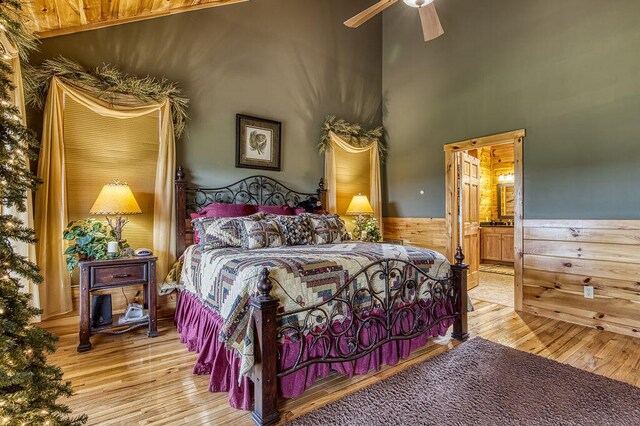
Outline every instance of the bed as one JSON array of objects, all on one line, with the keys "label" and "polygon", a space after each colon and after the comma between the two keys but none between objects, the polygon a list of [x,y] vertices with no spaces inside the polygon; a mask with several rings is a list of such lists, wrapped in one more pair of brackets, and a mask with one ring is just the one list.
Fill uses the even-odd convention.
[{"label": "bed", "polygon": [[230,406],[253,411],[252,418],[259,425],[274,424],[280,419],[276,399],[299,396],[318,379],[334,371],[348,375],[363,374],[380,368],[382,364],[395,364],[426,343],[429,338],[443,335],[453,326],[452,336],[460,341],[467,338],[467,302],[466,285],[467,269],[461,248],[457,251],[454,264],[435,251],[400,245],[339,241],[323,244],[268,247],[249,250],[236,247],[213,247],[192,243],[194,239],[189,214],[201,210],[211,203],[228,203],[275,206],[305,206],[309,209],[326,203],[326,190],[321,180],[317,191],[309,193],[295,191],[272,179],[262,176],[252,176],[228,186],[215,188],[194,187],[187,184],[183,171],[179,168],[176,179],[177,251],[182,261],[175,319],[182,342],[191,350],[199,353],[193,373],[211,375],[209,390],[229,392]]}]

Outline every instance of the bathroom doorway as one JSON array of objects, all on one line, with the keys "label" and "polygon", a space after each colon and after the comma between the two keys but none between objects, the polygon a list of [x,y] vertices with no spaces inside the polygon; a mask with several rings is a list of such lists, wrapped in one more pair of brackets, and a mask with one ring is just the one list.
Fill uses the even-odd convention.
[{"label": "bathroom doorway", "polygon": [[[465,262],[469,265],[468,285],[470,298],[514,307],[517,311],[522,309],[522,249],[523,233],[522,220],[523,214],[522,149],[525,133],[524,129],[445,145],[447,202],[446,220],[450,243],[448,255],[451,259],[456,248],[461,242],[465,255]],[[461,193],[462,209],[458,204],[458,189]],[[462,228],[462,236],[457,232]]]}]

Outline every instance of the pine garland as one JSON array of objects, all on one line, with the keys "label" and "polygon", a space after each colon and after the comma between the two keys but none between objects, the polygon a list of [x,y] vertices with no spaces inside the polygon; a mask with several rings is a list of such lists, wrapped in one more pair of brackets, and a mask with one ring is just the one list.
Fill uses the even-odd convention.
[{"label": "pine garland", "polygon": [[[70,417],[71,410],[65,405],[57,402],[60,398],[72,396],[71,383],[62,381],[62,371],[57,367],[46,363],[46,355],[55,351],[56,337],[49,332],[30,325],[30,319],[42,312],[30,305],[31,295],[21,292],[21,280],[28,280],[39,284],[42,280],[37,265],[15,252],[11,242],[17,241],[29,244],[36,243],[34,230],[27,227],[15,216],[2,214],[0,218],[0,424],[23,425],[54,425],[77,426],[87,422],[87,416]],[[22,125],[19,109],[11,103],[10,92],[14,88],[11,82],[12,68],[6,61],[0,59],[0,205],[22,211],[26,211],[26,191],[35,189],[39,181],[27,168],[27,155],[32,158],[38,145],[35,134]],[[24,24],[26,17],[21,7],[21,2],[13,0],[0,0],[0,28],[19,51],[22,59],[26,60],[28,54],[35,46],[35,40]]]},{"label": "pine garland", "polygon": [[117,99],[124,95],[133,96],[142,103],[155,102],[163,102],[168,99],[171,105],[176,140],[182,135],[186,127],[186,122],[188,118],[187,109],[189,101],[177,85],[165,79],[159,80],[150,76],[142,78],[128,74],[124,74],[112,65],[106,65],[96,68],[93,72],[88,71],[77,62],[61,56],[55,59],[46,60],[40,67],[36,69],[33,78],[33,84],[26,86],[28,104],[41,110],[44,106],[52,77],[57,77],[66,83],[89,92],[94,97],[110,104],[117,104]]},{"label": "pine garland", "polygon": [[329,134],[331,131],[342,136],[348,136],[350,144],[356,147],[362,147],[369,144],[371,140],[375,140],[378,145],[381,162],[385,160],[388,149],[386,143],[383,138],[384,132],[383,126],[368,130],[364,130],[359,124],[351,124],[342,119],[338,119],[334,116],[329,116],[323,125],[321,138],[318,147],[319,152],[323,153],[330,148],[331,142]]}]

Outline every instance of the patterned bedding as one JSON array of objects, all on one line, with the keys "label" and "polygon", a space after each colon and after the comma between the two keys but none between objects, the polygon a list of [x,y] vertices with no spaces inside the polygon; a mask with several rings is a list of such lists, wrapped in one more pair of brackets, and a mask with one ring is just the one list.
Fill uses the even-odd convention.
[{"label": "patterned bedding", "polygon": [[[284,313],[325,301],[352,276],[369,264],[382,259],[399,259],[412,262],[430,276],[441,278],[449,275],[450,265],[444,256],[431,250],[397,245],[349,242],[334,244],[295,246],[248,250],[238,248],[204,249],[198,245],[192,245],[185,251],[179,284],[179,288],[194,295],[222,318],[224,323],[219,339],[235,350],[242,359],[241,375],[246,375],[253,365],[253,331],[250,325],[251,311],[249,303],[250,296],[255,293],[259,274],[264,267],[268,267],[274,286],[271,295],[280,298],[279,313]],[[302,320],[293,315],[283,317],[283,322]]]}]

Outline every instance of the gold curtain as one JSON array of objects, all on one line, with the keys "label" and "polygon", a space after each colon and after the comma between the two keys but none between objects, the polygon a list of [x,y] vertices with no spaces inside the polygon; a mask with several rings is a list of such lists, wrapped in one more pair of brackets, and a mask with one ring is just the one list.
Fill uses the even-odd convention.
[{"label": "gold curtain", "polygon": [[[89,212],[104,184],[111,182],[115,179],[128,183],[143,213],[127,217],[130,221],[124,232],[124,237],[132,248],[153,248],[154,198],[158,148],[160,111],[155,111],[143,116],[124,120],[100,115],[78,103],[70,97],[65,97],[64,114],[64,147],[68,221],[80,220],[92,216]],[[76,269],[71,278],[72,287],[78,284],[79,273]],[[96,219],[104,221],[104,215],[97,215]]]},{"label": "gold curtain", "polygon": [[331,142],[331,145],[325,154],[325,178],[327,182],[327,210],[331,213],[337,213],[336,162],[336,151],[334,145],[349,153],[354,154],[368,155],[369,159],[370,179],[370,186],[369,199],[379,226],[382,232],[382,214],[381,191],[380,162],[378,145],[377,141],[370,141],[362,147],[358,147],[351,145],[347,139],[331,131],[329,134]]},{"label": "gold curtain", "polygon": [[159,103],[141,104],[131,97],[122,96],[116,104],[109,104],[95,98],[81,89],[53,76],[49,90],[44,115],[41,150],[38,167],[38,176],[45,182],[36,194],[36,230],[40,240],[37,246],[37,258],[45,280],[40,289],[40,297],[45,318],[72,311],[70,282],[63,256],[65,244],[62,238],[62,233],[68,221],[67,192],[64,153],[64,105],[66,97],[103,116],[125,119],[139,117],[159,110],[160,124],[158,155],[155,180],[154,203],[153,246],[154,253],[158,258],[157,275],[160,279],[165,276],[175,257],[175,224],[173,171],[175,167],[175,138],[169,100]]},{"label": "gold curtain", "polygon": [[[4,49],[6,57],[5,59],[14,72],[11,76],[12,82],[15,87],[10,96],[14,104],[18,107],[22,124],[26,126],[24,91],[22,79],[20,59],[18,50],[8,40],[4,31],[0,31],[0,43]],[[22,221],[28,228],[34,228],[33,211],[32,193],[29,189],[26,193],[26,212],[21,212],[14,208],[9,208],[4,205],[0,206],[0,213],[4,215],[11,215]],[[12,245],[16,253],[21,255],[36,263],[36,251],[35,246],[18,241],[11,241]],[[30,281],[22,280],[23,287],[19,290],[32,295],[32,305],[37,308],[40,308],[39,292],[36,284]],[[25,164],[28,169],[30,165],[30,159],[25,155]],[[39,322],[39,317],[34,319]]]}]

